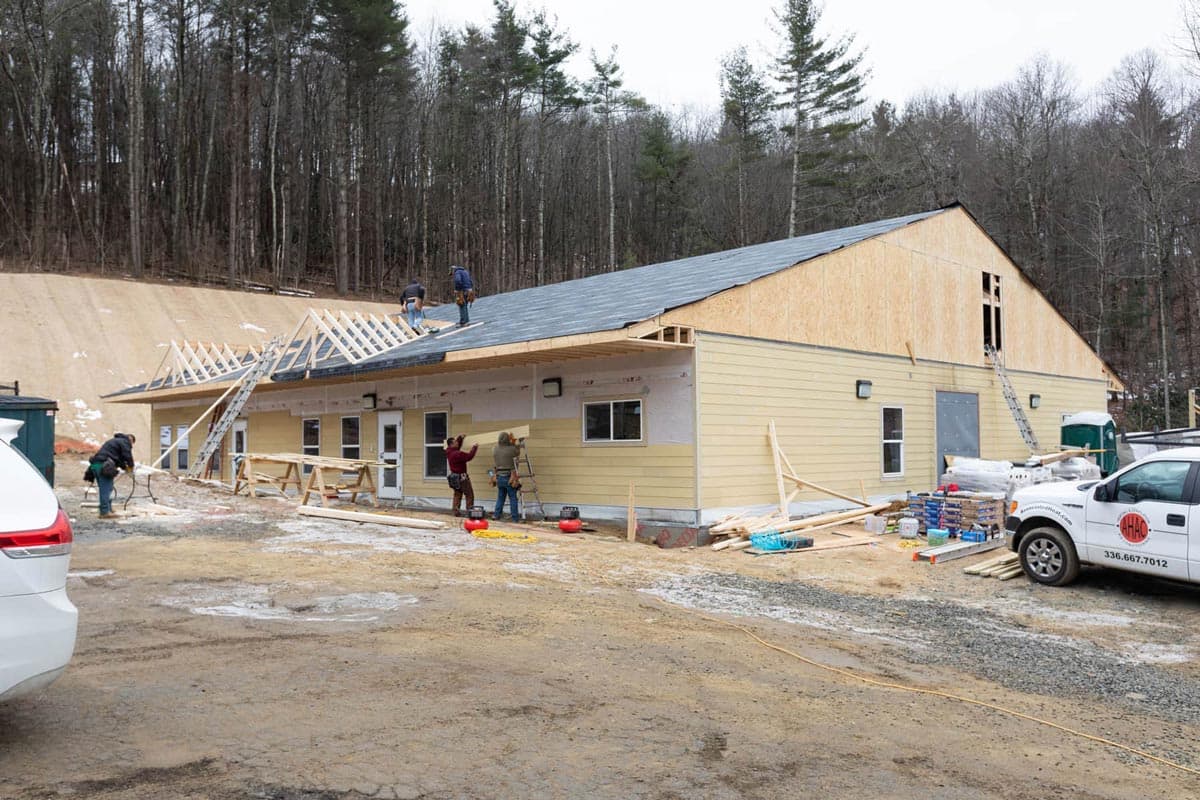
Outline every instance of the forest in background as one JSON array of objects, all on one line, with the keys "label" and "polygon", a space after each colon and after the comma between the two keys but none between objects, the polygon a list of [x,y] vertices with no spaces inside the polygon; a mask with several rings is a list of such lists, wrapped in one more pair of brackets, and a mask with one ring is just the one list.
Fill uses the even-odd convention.
[{"label": "forest in background", "polygon": [[391,0],[0,0],[0,255],[7,267],[315,289],[385,299],[415,276],[445,300],[447,265],[469,266],[482,293],[494,293],[920,211],[962,201],[1129,385],[1122,411],[1134,429],[1186,424],[1185,391],[1200,381],[1200,227],[1200,106],[1194,74],[1200,71],[1197,0],[1188,0],[1180,20],[1178,53],[1134,52],[1120,59],[1104,86],[1085,95],[1072,82],[1069,66],[1045,56],[1015,67],[1010,81],[982,92],[914,95],[869,106],[862,101],[868,65],[850,37],[823,31],[813,0],[781,0],[773,28],[779,49],[769,57],[734,48],[720,68],[721,107],[674,112],[649,105],[624,81],[618,50],[591,54],[588,74],[571,74],[566,66],[579,47],[551,15],[495,0],[492,18],[416,40],[401,3]]}]

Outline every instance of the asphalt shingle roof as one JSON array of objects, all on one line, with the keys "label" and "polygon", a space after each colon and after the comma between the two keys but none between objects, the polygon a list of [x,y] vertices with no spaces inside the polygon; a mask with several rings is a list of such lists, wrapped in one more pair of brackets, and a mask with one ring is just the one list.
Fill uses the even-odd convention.
[{"label": "asphalt shingle roof", "polygon": [[[447,352],[623,328],[815,258],[941,213],[941,209],[829,231],[588,277],[479,298],[470,308],[470,321],[484,323],[461,331],[423,338],[356,364],[339,357],[328,359],[306,374],[310,377],[332,377],[439,363]],[[458,307],[449,304],[426,310],[430,320],[458,321]],[[304,379],[306,372],[298,369],[274,374],[272,380],[285,381]]]},{"label": "asphalt shingle roof", "polygon": [[[355,364],[338,355],[324,359],[310,372],[300,368],[274,373],[271,380],[283,382],[311,378],[336,377],[440,363],[448,352],[624,328],[823,255],[942,213],[946,208],[755,245],[479,298],[469,310],[473,327],[427,336]],[[457,322],[458,307],[449,304],[427,309],[430,320]],[[144,383],[104,396],[116,397],[171,387]],[[240,371],[219,378],[223,381],[238,377]],[[325,347],[322,356],[333,348]]]}]

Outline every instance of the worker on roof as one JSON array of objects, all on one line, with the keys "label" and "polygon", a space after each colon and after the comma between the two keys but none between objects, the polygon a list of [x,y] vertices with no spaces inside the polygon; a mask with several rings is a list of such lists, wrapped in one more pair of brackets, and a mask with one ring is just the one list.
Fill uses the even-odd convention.
[{"label": "worker on roof", "polygon": [[406,312],[408,326],[418,333],[422,333],[421,328],[425,321],[423,310],[426,291],[424,287],[417,278],[413,277],[402,293],[401,298],[401,303]]},{"label": "worker on roof", "polygon": [[475,301],[476,297],[470,272],[464,267],[459,265],[450,266],[455,303],[459,306],[460,314],[459,327],[466,326],[469,322],[469,305]]}]

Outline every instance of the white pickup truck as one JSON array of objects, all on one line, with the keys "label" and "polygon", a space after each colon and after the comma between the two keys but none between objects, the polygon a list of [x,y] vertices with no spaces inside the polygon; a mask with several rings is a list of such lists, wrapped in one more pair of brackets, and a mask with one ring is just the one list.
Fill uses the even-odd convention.
[{"label": "white pickup truck", "polygon": [[1068,584],[1077,577],[1081,564],[1090,564],[1200,584],[1200,446],[1158,452],[1102,480],[1043,484],[1016,491],[1006,523],[1009,547],[1019,554],[1024,572],[1036,582],[1057,586]]}]

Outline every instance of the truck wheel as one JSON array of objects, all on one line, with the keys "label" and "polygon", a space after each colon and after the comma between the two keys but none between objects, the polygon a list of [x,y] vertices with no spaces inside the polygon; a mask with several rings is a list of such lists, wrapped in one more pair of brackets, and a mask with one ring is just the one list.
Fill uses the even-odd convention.
[{"label": "truck wheel", "polygon": [[1038,583],[1054,586],[1061,586],[1069,584],[1077,578],[1080,566],[1079,559],[1072,541],[1068,535],[1060,529],[1052,527],[1040,527],[1030,531],[1022,538],[1019,550],[1020,563],[1028,577]]}]

